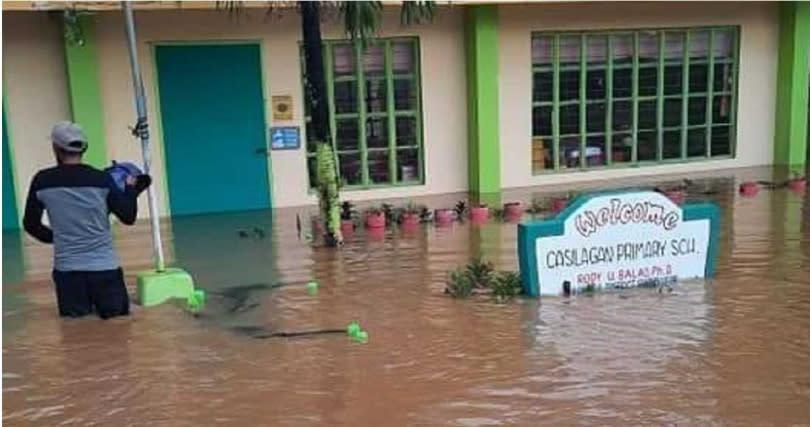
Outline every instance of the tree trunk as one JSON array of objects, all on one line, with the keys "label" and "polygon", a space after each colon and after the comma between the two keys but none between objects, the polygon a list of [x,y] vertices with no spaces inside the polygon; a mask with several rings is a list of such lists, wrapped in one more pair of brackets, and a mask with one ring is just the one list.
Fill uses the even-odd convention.
[{"label": "tree trunk", "polygon": [[332,148],[327,95],[319,14],[320,4],[316,1],[299,1],[302,23],[303,49],[305,60],[305,82],[306,98],[311,116],[313,137],[317,143],[316,165],[317,192],[321,217],[325,224],[325,240],[327,245],[335,246],[343,242],[340,227],[340,221],[338,180],[334,154]]}]

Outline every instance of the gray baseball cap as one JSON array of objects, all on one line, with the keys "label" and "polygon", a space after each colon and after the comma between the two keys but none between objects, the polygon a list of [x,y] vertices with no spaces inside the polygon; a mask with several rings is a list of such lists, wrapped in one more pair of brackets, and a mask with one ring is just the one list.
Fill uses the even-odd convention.
[{"label": "gray baseball cap", "polygon": [[54,125],[51,134],[51,138],[53,145],[65,151],[75,153],[80,153],[85,151],[87,147],[87,139],[81,127],[77,124],[67,121],[62,121]]}]

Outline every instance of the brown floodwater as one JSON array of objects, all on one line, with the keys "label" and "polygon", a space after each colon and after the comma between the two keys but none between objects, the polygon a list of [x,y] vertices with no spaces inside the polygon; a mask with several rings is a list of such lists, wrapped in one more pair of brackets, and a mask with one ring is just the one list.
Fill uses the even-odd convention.
[{"label": "brown floodwater", "polygon": [[[209,304],[197,317],[175,304],[146,309],[135,307],[131,318],[103,321],[93,318],[63,321],[57,317],[50,278],[51,249],[14,234],[3,235],[3,421],[8,425],[174,425],[372,425],[785,425],[810,423],[810,204],[808,196],[785,189],[765,190],[748,199],[735,191],[741,179],[769,177],[769,171],[735,171],[695,177],[688,199],[717,201],[723,212],[717,276],[713,281],[677,284],[671,294],[642,289],[567,298],[523,299],[499,305],[484,297],[457,301],[442,294],[447,271],[480,255],[502,269],[516,269],[516,225],[492,221],[482,226],[458,223],[447,229],[425,226],[407,233],[393,228],[380,237],[359,232],[338,251],[311,245],[307,220],[299,237],[295,209],[185,218],[163,221],[170,260],[192,272],[198,285],[210,292]],[[147,224],[115,231],[130,286],[135,271],[149,266],[150,246]],[[257,339],[255,333],[343,327],[357,319],[371,335],[368,344],[353,343],[344,335]],[[567,188],[508,191],[502,201],[549,195]],[[452,205],[458,194],[423,199],[434,206]],[[309,294],[303,283],[313,277],[321,284],[317,294]],[[646,181],[612,183],[616,186],[645,185]]]}]

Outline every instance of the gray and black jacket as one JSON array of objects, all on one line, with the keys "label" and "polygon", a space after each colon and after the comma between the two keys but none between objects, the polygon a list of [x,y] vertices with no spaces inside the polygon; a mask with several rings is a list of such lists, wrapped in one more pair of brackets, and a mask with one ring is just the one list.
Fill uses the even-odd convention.
[{"label": "gray and black jacket", "polygon": [[[88,165],[75,165],[61,165],[40,171],[34,176],[27,198],[23,224],[26,231],[41,242],[54,244],[54,269],[60,271],[98,271],[119,269],[119,263],[112,237],[109,216],[111,212],[127,225],[134,224],[137,214],[137,191],[128,185],[123,192],[117,188],[109,175]],[[43,210],[47,210],[51,228],[42,223]]]}]

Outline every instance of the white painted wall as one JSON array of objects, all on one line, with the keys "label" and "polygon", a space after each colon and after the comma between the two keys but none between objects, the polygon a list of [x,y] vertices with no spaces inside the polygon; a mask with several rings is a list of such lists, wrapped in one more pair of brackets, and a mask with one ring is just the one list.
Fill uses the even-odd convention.
[{"label": "white painted wall", "polygon": [[[676,173],[723,168],[747,167],[772,163],[778,41],[778,4],[734,2],[658,3],[581,3],[530,5],[499,5],[500,129],[502,187],[507,188],[620,178],[641,175]],[[732,159],[612,170],[562,173],[533,176],[531,168],[531,104],[532,88],[531,65],[531,33],[535,31],[613,29],[648,27],[653,28],[696,26],[703,25],[741,25],[737,145],[736,158]]]},{"label": "white painted wall", "polygon": [[32,177],[40,169],[53,166],[55,162],[49,137],[52,126],[58,121],[70,119],[71,115],[67,92],[67,82],[61,32],[57,21],[51,18],[44,12],[3,12],[3,93],[6,102],[11,154],[14,158],[12,164],[15,170],[17,206],[20,221],[24,212],[24,204]]},{"label": "white painted wall", "polygon": [[[296,12],[274,13],[272,17],[265,19],[263,11],[252,11],[237,22],[223,11],[138,11],[136,17],[139,45],[139,58],[141,62],[155,144],[153,155],[161,214],[168,214],[162,144],[155,86],[155,67],[150,46],[153,42],[182,41],[259,40],[262,44],[267,125],[298,125],[303,130],[303,106],[298,45],[300,38],[300,20]],[[466,83],[465,78],[462,10],[442,8],[433,24],[400,28],[398,10],[390,10],[385,15],[380,36],[417,35],[420,40],[426,183],[418,186],[344,192],[344,199],[362,200],[464,191],[467,187],[466,114]],[[118,12],[106,12],[96,16],[100,64],[101,94],[104,107],[109,156],[113,159],[140,159],[139,147],[126,130],[135,117],[127,54],[124,43],[123,19]],[[317,200],[309,192],[304,147],[296,151],[271,151],[270,162],[273,204],[280,207],[314,204]],[[292,121],[273,123],[270,100],[272,95],[293,95],[294,116]],[[324,25],[324,38],[341,38],[340,25],[329,22]],[[149,213],[143,208],[139,214],[144,217]]]}]

